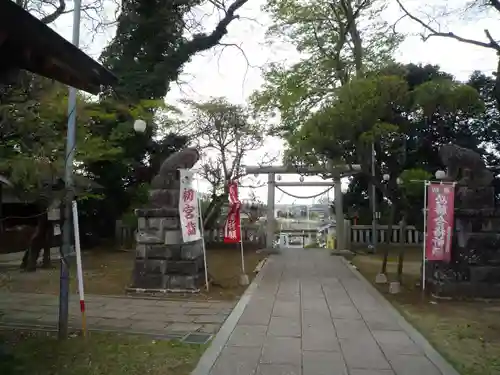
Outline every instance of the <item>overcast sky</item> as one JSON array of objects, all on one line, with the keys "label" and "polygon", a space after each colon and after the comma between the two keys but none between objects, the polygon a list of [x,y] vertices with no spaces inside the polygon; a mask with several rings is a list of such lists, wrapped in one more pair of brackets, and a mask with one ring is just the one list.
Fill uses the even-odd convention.
[{"label": "overcast sky", "polygon": [[[203,100],[212,97],[225,97],[233,103],[244,103],[250,94],[262,84],[261,69],[267,62],[280,60],[295,61],[300,57],[290,46],[275,47],[271,48],[265,44],[265,32],[270,19],[261,9],[263,0],[250,0],[239,12],[244,19],[234,21],[229,25],[228,34],[222,42],[238,44],[245,53],[234,47],[221,48],[195,56],[190,63],[185,66],[181,81],[186,82],[180,86],[174,86],[167,96],[166,101],[174,105],[179,99]],[[496,68],[496,57],[494,51],[457,42],[453,40],[433,37],[424,43],[418,36],[409,36],[401,46],[396,56],[397,60],[406,63],[439,64],[444,71],[454,74],[458,79],[465,80],[475,70],[490,72]],[[483,15],[480,23],[472,19],[448,18],[446,31],[452,30],[457,34],[485,41],[484,29],[496,30],[493,23],[499,19]],[[114,30],[109,29],[101,35],[90,35],[83,24],[82,29],[82,48],[94,57],[98,57],[101,50],[113,35]],[[72,16],[67,15],[55,24],[55,29],[67,39],[71,39]],[[414,34],[422,30],[418,26],[410,21],[404,20],[398,24],[397,30],[403,33]],[[322,192],[324,188],[302,188],[298,187],[285,189],[295,195],[304,196]],[[402,15],[395,3],[388,8],[384,15],[388,21],[395,21]],[[268,139],[265,146],[265,151],[272,152],[283,149],[283,143],[278,139]],[[311,200],[297,200],[276,191],[277,202],[302,204]],[[247,157],[246,164],[256,164],[261,151]],[[405,4],[411,9],[416,9],[422,1],[406,0]],[[255,192],[264,201],[266,200],[267,188],[263,186]],[[300,176],[283,176],[284,181],[298,181]],[[207,19],[207,26],[213,25],[215,19]],[[457,5],[463,0],[452,0]],[[312,177],[305,180],[318,180]]]}]

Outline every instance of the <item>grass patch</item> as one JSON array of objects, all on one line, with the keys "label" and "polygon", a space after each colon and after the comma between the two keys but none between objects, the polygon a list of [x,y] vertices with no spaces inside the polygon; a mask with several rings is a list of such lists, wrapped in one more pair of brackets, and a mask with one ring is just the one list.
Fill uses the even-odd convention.
[{"label": "grass patch", "polygon": [[[435,300],[423,295],[417,283],[420,277],[421,255],[421,249],[413,248],[408,248],[405,252],[404,270],[402,292],[397,295],[388,294],[388,285],[374,285],[402,314],[411,324],[415,326],[448,361],[463,375],[500,375],[500,301],[455,301]],[[374,282],[376,274],[380,272],[382,253],[374,255],[359,255],[353,258],[352,262],[370,282]],[[388,280],[396,280],[397,249],[391,249],[389,254],[388,271]]]},{"label": "grass patch", "polygon": [[75,337],[62,341],[58,341],[54,333],[38,332],[0,331],[0,341],[7,352],[8,358],[0,358],[0,373],[12,375],[56,375],[124,375],[128,374],[169,375],[189,375],[206,347],[197,345],[190,345],[172,341],[158,341],[143,337],[113,334],[93,333],[85,339],[81,337]]},{"label": "grass patch", "polygon": [[[124,295],[126,288],[130,285],[135,256],[135,252],[126,252],[108,248],[94,249],[83,253],[83,261],[85,292],[89,294],[112,295]],[[246,288],[239,285],[238,280],[241,270],[241,256],[238,248],[214,249],[207,250],[207,261],[209,273],[213,278],[213,283],[209,293],[202,293],[198,295],[189,295],[184,298],[227,300],[237,299],[243,293]],[[59,290],[59,270],[57,266],[52,269],[39,269],[33,273],[21,272],[17,266],[0,269],[0,290],[16,292],[58,294]],[[259,254],[254,250],[246,250],[245,255],[245,268],[251,280],[254,276],[253,271],[264,255]],[[71,282],[70,286],[72,293],[77,293],[76,272],[76,267],[74,263],[70,269]]]}]

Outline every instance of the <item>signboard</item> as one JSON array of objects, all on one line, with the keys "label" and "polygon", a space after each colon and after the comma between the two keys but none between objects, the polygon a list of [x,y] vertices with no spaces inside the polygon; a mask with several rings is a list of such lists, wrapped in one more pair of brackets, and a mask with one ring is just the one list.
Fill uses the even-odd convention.
[{"label": "signboard", "polygon": [[238,198],[238,186],[237,181],[234,181],[229,184],[229,210],[227,218],[225,223],[224,230],[224,243],[236,243],[241,242],[241,227],[240,212],[241,204]]},{"label": "signboard", "polygon": [[183,242],[192,242],[201,239],[201,234],[199,224],[199,211],[197,193],[193,186],[193,172],[186,169],[180,169],[180,186],[179,209],[180,220]]},{"label": "signboard", "polygon": [[442,261],[449,262],[451,258],[451,246],[454,215],[454,194],[455,190],[453,184],[430,183],[427,189],[427,227],[425,248],[426,259],[430,261]]}]

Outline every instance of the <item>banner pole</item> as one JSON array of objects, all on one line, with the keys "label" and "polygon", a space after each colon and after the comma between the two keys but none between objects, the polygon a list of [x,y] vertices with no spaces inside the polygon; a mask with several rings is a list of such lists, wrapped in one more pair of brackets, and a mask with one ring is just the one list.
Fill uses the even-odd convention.
[{"label": "banner pole", "polygon": [[[245,286],[249,284],[249,279],[245,269],[244,250],[243,239],[242,230],[241,209],[241,203],[239,199],[240,198],[237,198],[239,214],[239,230],[240,240],[241,262],[241,269],[242,273],[240,276],[240,285]],[[237,180],[235,183],[238,184]]]},{"label": "banner pole", "polygon": [[83,273],[81,251],[79,231],[79,226],[77,205],[77,201],[72,201],[72,209],[73,219],[75,246],[76,257],[77,267],[78,291],[80,300],[80,308],[82,320],[82,333],[85,338],[87,334],[85,303],[84,292]]},{"label": "banner pole", "polygon": [[429,182],[430,181],[425,181],[424,186],[424,228],[423,249],[423,260],[422,281],[422,290],[424,293],[426,286],[426,267],[427,263],[426,254],[427,230],[427,213],[428,209],[427,198],[427,193]]},{"label": "banner pole", "polygon": [[198,178],[196,178],[197,198],[199,217],[200,232],[202,240],[202,244],[204,260],[205,285],[207,292],[209,291],[208,269],[207,263],[206,248],[204,233],[204,227],[203,216],[201,206],[199,186],[199,182]]}]

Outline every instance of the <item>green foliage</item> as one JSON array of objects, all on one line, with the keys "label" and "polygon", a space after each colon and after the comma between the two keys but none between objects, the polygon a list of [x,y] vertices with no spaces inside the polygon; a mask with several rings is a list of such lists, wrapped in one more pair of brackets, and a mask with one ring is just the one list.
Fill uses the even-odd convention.
[{"label": "green foliage", "polygon": [[[44,194],[50,194],[53,186],[62,178],[65,162],[65,154],[67,115],[67,88],[43,78],[37,77],[27,73],[22,73],[17,77],[18,81],[11,85],[4,86],[1,97],[0,114],[0,121],[2,125],[0,129],[0,173],[8,176],[10,180],[19,190],[35,196],[43,190]],[[77,131],[76,135],[78,147],[75,154],[75,162],[77,166],[95,160],[111,160],[117,157],[121,151],[120,147],[115,143],[106,141],[101,137],[91,134],[90,129],[92,123],[86,112],[87,103],[80,96],[77,103]]]},{"label": "green foliage", "polygon": [[417,168],[409,169],[402,172],[400,176],[403,182],[401,186],[404,190],[406,194],[409,198],[423,198],[424,192],[424,181],[428,181],[432,178],[432,174],[425,170]]},{"label": "green foliage", "polygon": [[460,84],[449,79],[441,79],[426,82],[420,85],[413,91],[414,109],[421,109],[426,116],[431,116],[437,113],[442,115],[447,113],[460,112],[469,115],[474,115],[479,113],[484,110],[484,105],[480,99],[479,94],[473,87],[466,85]]},{"label": "green foliage", "polygon": [[402,39],[401,35],[395,34],[381,16],[386,4],[385,1],[372,0],[360,2],[351,0],[345,0],[334,3],[323,0],[304,2],[293,0],[269,0],[264,8],[270,14],[273,24],[268,31],[268,36],[271,43],[277,39],[279,43],[285,41],[294,46],[303,58],[291,65],[273,63],[268,66],[264,75],[265,83],[263,89],[253,96],[252,101],[259,110],[268,113],[280,113],[281,123],[277,130],[292,134],[318,110],[327,108],[336,99],[338,87],[349,82],[350,78],[355,75],[362,76],[364,72],[379,68],[392,61],[394,52]]}]

